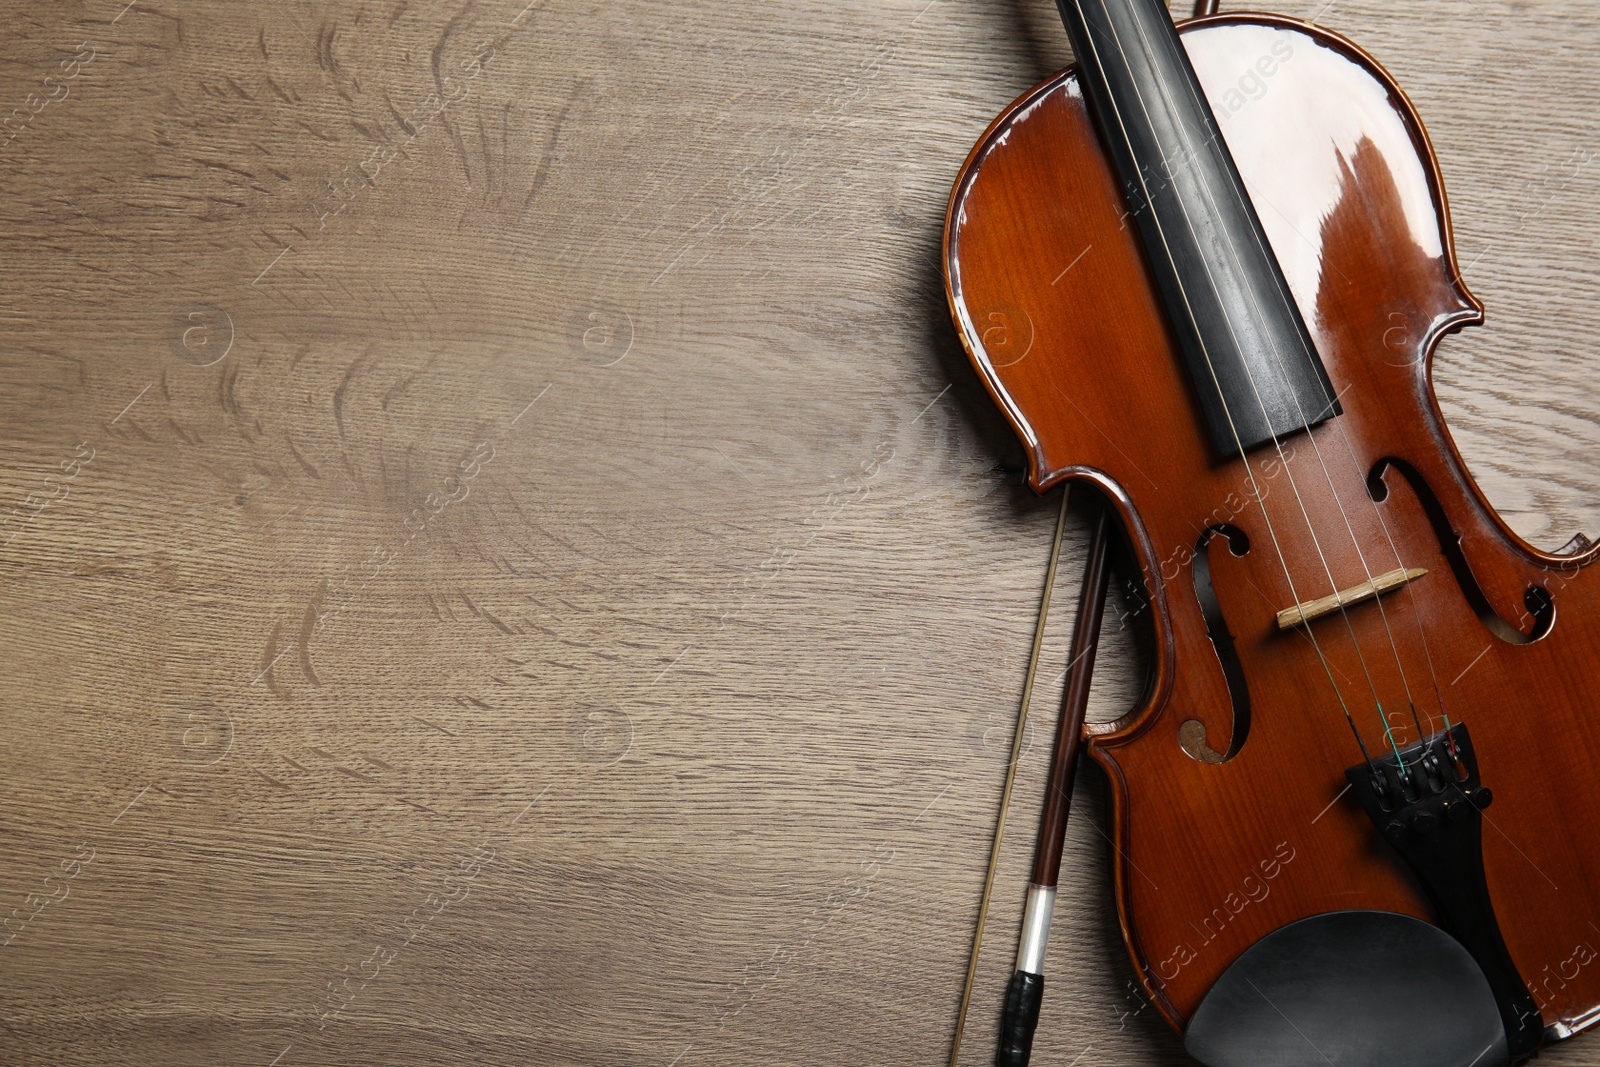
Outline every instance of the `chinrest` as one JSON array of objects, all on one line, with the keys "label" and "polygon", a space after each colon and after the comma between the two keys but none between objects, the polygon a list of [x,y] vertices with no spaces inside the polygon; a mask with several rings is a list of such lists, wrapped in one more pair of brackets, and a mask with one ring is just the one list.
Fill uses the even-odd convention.
[{"label": "chinrest", "polygon": [[1186,1031],[1185,1050],[1207,1067],[1466,1067],[1504,1067],[1508,1062],[1506,1035],[1488,982],[1468,951],[1444,930],[1412,917],[1381,911],[1342,911],[1313,916],[1282,927],[1243,952],[1206,994]]}]

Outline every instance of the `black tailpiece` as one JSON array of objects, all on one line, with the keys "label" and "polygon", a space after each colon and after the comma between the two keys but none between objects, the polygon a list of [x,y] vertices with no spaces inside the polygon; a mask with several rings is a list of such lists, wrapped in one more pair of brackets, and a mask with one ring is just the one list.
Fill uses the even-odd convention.
[{"label": "black tailpiece", "polygon": [[1494,995],[1506,1034],[1511,1061],[1516,1062],[1537,1050],[1544,1031],[1540,1014],[1503,941],[1486,883],[1481,844],[1482,811],[1492,802],[1491,791],[1480,784],[1478,769],[1466,726],[1458,724],[1406,749],[1345,772],[1366,813],[1426,887],[1442,926],[1458,939],[1480,967]]}]

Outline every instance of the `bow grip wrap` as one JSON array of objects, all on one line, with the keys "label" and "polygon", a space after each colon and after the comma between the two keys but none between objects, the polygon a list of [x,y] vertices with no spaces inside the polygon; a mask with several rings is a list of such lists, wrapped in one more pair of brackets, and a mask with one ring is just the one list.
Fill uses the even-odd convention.
[{"label": "bow grip wrap", "polygon": [[1014,972],[1008,987],[1002,1020],[1001,1036],[995,1059],[996,1067],[1026,1067],[1029,1061],[1032,1043],[1040,1012],[1044,976],[1019,970]]}]

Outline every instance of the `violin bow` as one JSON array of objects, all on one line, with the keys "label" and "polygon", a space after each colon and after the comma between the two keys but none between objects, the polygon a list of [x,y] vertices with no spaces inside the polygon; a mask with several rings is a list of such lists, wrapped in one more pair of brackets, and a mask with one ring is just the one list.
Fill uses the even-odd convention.
[{"label": "violin bow", "polygon": [[[1110,515],[1102,506],[1091,538],[1075,628],[1060,721],[1046,793],[1046,801],[1022,930],[1017,966],[1008,991],[998,1065],[1025,1066],[1038,1016],[1042,986],[1042,963],[1054,900],[1078,750],[1100,630],[1109,572]],[[1011,750],[950,1057],[949,1067],[957,1066],[1021,751],[1060,555],[1070,495],[1064,490],[1053,542]]]},{"label": "violin bow", "polygon": [[1027,1067],[1043,991],[1043,964],[1056,894],[1080,743],[1090,691],[1109,578],[1109,546],[1111,531],[1109,509],[1102,505],[1096,518],[1085,565],[1059,722],[1020,935],[1016,965],[1006,996],[996,1067]]},{"label": "violin bow", "polygon": [[998,865],[1008,812],[1025,733],[1032,691],[1036,676],[1060,554],[1070,499],[1070,487],[1063,490],[1031,651],[1021,696],[1019,712],[1001,797],[1001,802],[975,929],[948,1067],[957,1067],[962,1039],[972,993],[990,901]]}]

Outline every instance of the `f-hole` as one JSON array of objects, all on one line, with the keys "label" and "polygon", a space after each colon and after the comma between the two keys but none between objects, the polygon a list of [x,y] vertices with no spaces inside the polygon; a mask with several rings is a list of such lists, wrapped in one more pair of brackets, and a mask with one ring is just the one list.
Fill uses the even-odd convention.
[{"label": "f-hole", "polygon": [[1461,547],[1461,537],[1452,527],[1441,503],[1422,474],[1405,461],[1392,457],[1378,461],[1368,476],[1368,491],[1374,501],[1383,502],[1390,492],[1384,476],[1390,467],[1401,473],[1422,505],[1459,587],[1483,624],[1494,636],[1508,643],[1522,645],[1540,640],[1552,630],[1556,614],[1554,596],[1544,586],[1530,585],[1524,592],[1523,599],[1527,617],[1534,622],[1530,631],[1525,633],[1505,620],[1492,606],[1475,576]]},{"label": "f-hole", "polygon": [[1209,552],[1212,540],[1221,534],[1232,556],[1243,557],[1250,549],[1249,537],[1237,527],[1227,524],[1218,524],[1207,528],[1197,542],[1194,559],[1194,589],[1207,627],[1207,632],[1225,678],[1232,704],[1233,724],[1230,741],[1226,751],[1217,751],[1207,743],[1205,725],[1197,720],[1184,721],[1179,730],[1179,741],[1186,753],[1196,760],[1207,763],[1223,763],[1235,757],[1241,750],[1249,733],[1251,708],[1248,686],[1234,647],[1235,642],[1216,596],[1212,580]]}]

